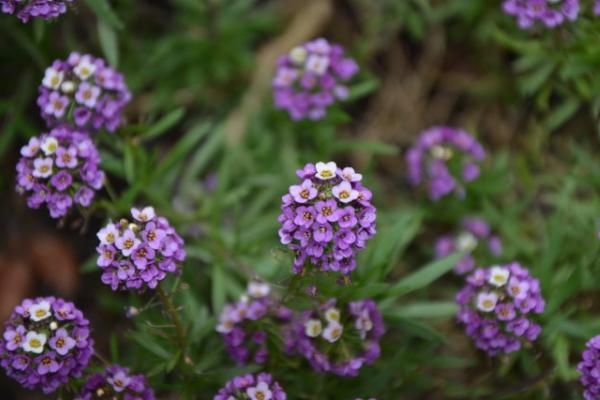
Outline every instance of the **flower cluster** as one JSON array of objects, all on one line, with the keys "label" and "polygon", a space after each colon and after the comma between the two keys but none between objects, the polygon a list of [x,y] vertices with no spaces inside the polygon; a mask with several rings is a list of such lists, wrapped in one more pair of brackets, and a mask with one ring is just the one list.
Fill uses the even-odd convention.
[{"label": "flower cluster", "polygon": [[586,348],[582,355],[582,361],[578,364],[577,369],[581,375],[580,381],[584,387],[584,396],[585,400],[596,400],[600,398],[600,374],[597,372],[600,371],[600,335],[598,335],[589,340],[586,344]]},{"label": "flower cluster", "polygon": [[98,373],[93,375],[88,378],[77,400],[87,400],[106,399],[117,400],[121,399],[126,400],[155,400],[154,391],[149,385],[145,376],[140,374],[136,375],[131,375],[129,369],[115,364],[107,367],[103,373]]},{"label": "flower cluster", "polygon": [[301,180],[300,184],[290,186],[288,194],[283,196],[279,221],[282,225],[279,234],[282,244],[286,245],[295,252],[294,269],[295,273],[301,273],[307,260],[314,266],[324,271],[338,271],[348,276],[356,267],[355,254],[364,248],[366,243],[375,233],[376,208],[371,204],[372,193],[361,184],[362,176],[349,167],[342,169],[338,168],[334,162],[319,162],[315,165],[308,164],[296,173]]},{"label": "flower cluster", "polygon": [[476,179],[480,173],[478,163],[484,159],[485,151],[479,142],[467,132],[447,127],[434,127],[422,133],[417,142],[407,153],[406,158],[410,183],[418,185],[424,182],[428,185],[430,198],[435,201],[454,191],[460,195],[464,195],[464,188],[460,181],[467,183]]},{"label": "flower cluster", "polygon": [[64,127],[58,127],[45,134],[30,139],[29,143],[21,148],[22,157],[17,164],[17,191],[28,196],[27,202],[30,208],[37,208],[46,203],[52,218],[59,218],[65,215],[73,205],[88,207],[95,195],[95,191],[103,187],[104,173],[99,169],[100,159],[99,152],[87,134]]},{"label": "flower cluster", "polygon": [[502,247],[500,239],[492,233],[489,225],[482,219],[474,217],[464,218],[461,224],[462,232],[455,236],[445,235],[437,239],[435,246],[436,258],[442,258],[447,256],[455,251],[461,251],[466,253],[464,257],[458,261],[454,267],[454,272],[460,275],[465,274],[473,269],[475,265],[475,260],[472,253],[477,249],[480,241],[485,241],[487,250],[494,256],[498,256],[502,251]]},{"label": "flower cluster", "polygon": [[291,353],[298,353],[307,359],[314,370],[349,377],[357,376],[362,366],[371,364],[380,356],[380,347],[379,342],[384,332],[383,320],[375,302],[369,299],[349,303],[346,312],[336,306],[336,299],[331,299],[317,309],[304,311],[300,314],[286,340],[287,351]]},{"label": "flower cluster", "polygon": [[16,380],[24,387],[30,389],[40,388],[47,394],[54,391],[73,377],[80,377],[83,370],[88,364],[93,352],[93,341],[90,337],[89,322],[72,303],[52,297],[40,297],[35,299],[27,299],[17,306],[6,324],[2,339],[0,339],[0,363],[5,370],[8,376]]},{"label": "flower cluster", "polygon": [[131,99],[131,95],[126,85],[122,75],[106,64],[104,60],[90,55],[83,55],[73,52],[66,61],[60,60],[54,61],[52,65],[46,69],[42,84],[39,88],[39,96],[37,102],[41,110],[42,116],[47,122],[51,126],[67,123],[71,125],[92,130],[97,130],[104,128],[111,132],[115,131],[122,121],[122,110]]},{"label": "flower cluster", "polygon": [[12,14],[16,13],[17,17],[24,23],[28,22],[30,18],[40,18],[46,20],[53,19],[66,12],[69,4],[74,2],[74,0],[0,0],[0,9],[3,13]]},{"label": "flower cluster", "polygon": [[183,240],[165,218],[156,216],[153,207],[146,207],[140,210],[136,208],[130,209],[134,222],[123,219],[117,223],[110,223],[96,234],[100,241],[97,251],[99,255],[97,264],[103,271],[101,278],[103,283],[110,285],[113,290],[140,289],[146,286],[152,289],[156,288],[158,282],[164,279],[167,273],[178,273],[178,263],[183,262],[186,256]]},{"label": "flower cluster", "polygon": [[456,300],[460,307],[457,314],[458,320],[466,326],[466,332],[474,341],[477,347],[485,351],[491,356],[503,353],[509,353],[519,350],[523,344],[535,341],[541,332],[541,327],[531,319],[531,314],[538,314],[543,312],[545,305],[541,292],[539,280],[530,276],[529,272],[518,263],[514,262],[505,265],[476,270],[467,278],[465,287],[457,294]]},{"label": "flower cluster", "polygon": [[287,396],[281,387],[278,382],[274,381],[271,375],[266,373],[261,373],[256,375],[249,374],[236,377],[225,384],[213,398],[213,400],[286,400]]},{"label": "flower cluster", "polygon": [[580,9],[580,0],[504,0],[502,7],[506,14],[516,17],[519,27],[525,29],[532,27],[538,21],[548,28],[553,28],[568,21],[573,21],[577,19]]},{"label": "flower cluster", "polygon": [[326,109],[337,101],[348,98],[348,88],[343,84],[353,77],[359,70],[357,63],[353,59],[345,57],[342,46],[330,44],[327,40],[321,38],[306,43],[291,50],[289,54],[279,57],[277,71],[273,81],[275,107],[286,110],[293,120],[309,119],[314,120],[322,119],[326,114]]},{"label": "flower cluster", "polygon": [[238,302],[226,305],[221,314],[216,329],[222,336],[225,342],[227,351],[233,360],[240,365],[246,364],[250,359],[257,364],[265,363],[269,354],[267,346],[267,333],[258,322],[268,317],[273,317],[282,322],[289,320],[291,311],[281,306],[274,306],[269,296],[271,287],[266,283],[258,282],[249,282],[247,293]]}]

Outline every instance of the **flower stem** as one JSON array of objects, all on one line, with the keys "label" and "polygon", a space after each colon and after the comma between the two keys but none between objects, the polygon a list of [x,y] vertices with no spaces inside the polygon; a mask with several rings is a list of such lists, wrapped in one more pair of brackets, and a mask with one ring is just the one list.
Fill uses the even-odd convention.
[{"label": "flower stem", "polygon": [[160,284],[157,287],[157,292],[164,309],[169,316],[175,328],[176,334],[176,341],[178,346],[180,350],[180,357],[184,356],[185,342],[185,332],[177,311],[174,307],[169,294],[166,293]]}]

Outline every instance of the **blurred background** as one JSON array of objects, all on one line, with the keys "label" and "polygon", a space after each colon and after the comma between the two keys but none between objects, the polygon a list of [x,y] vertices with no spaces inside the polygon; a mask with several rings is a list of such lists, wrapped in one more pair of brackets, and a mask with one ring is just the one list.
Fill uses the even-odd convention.
[{"label": "blurred background", "polygon": [[[462,217],[474,214],[484,217],[503,240],[503,261],[521,260],[541,281],[549,305],[543,316],[544,332],[536,347],[513,358],[490,360],[477,352],[454,321],[454,296],[461,282],[451,275],[403,298],[378,298],[389,302],[384,311],[388,328],[382,358],[357,379],[328,378],[320,393],[309,392],[316,377],[307,370],[280,378],[293,399],[344,399],[356,394],[384,399],[580,399],[575,366],[586,339],[600,332],[598,219],[600,215],[600,178],[598,116],[600,105],[600,21],[583,17],[565,29],[520,31],[512,18],[501,13],[500,1],[478,0],[118,0],[78,0],[71,11],[51,23],[36,21],[25,25],[9,15],[0,15],[0,242],[0,318],[4,320],[23,297],[53,293],[74,300],[91,320],[98,348],[107,357],[149,374],[161,398],[209,398],[234,370],[213,327],[224,302],[236,299],[249,277],[258,276],[283,284],[290,268],[277,236],[280,197],[295,180],[294,170],[307,162],[333,159],[340,165],[351,165],[366,175],[364,180],[375,193],[379,232],[360,259],[357,282],[392,282],[431,261],[436,236],[453,231]],[[22,144],[45,129],[35,99],[45,68],[55,59],[65,59],[72,50],[102,56],[123,73],[134,97],[126,112],[127,125],[115,134],[99,134],[103,165],[114,194],[100,193],[101,202],[85,216],[72,216],[58,224],[43,210],[31,210],[15,191],[14,170]],[[118,219],[133,205],[152,204],[175,225],[186,241],[188,256],[183,277],[185,288],[179,299],[184,317],[191,325],[192,367],[185,378],[173,372],[170,344],[150,335],[150,321],[160,320],[159,312],[151,309],[138,317],[128,319],[126,310],[152,302],[152,295],[114,294],[100,282],[95,260],[96,232],[109,218]],[[324,121],[292,123],[285,113],[273,108],[270,86],[276,57],[302,42],[321,36],[343,45],[362,67],[347,102],[333,110]],[[481,178],[469,187],[465,201],[452,197],[439,204],[429,202],[425,192],[408,186],[403,155],[421,131],[438,124],[462,127],[476,136],[488,151]],[[1,374],[0,389],[3,399],[37,399],[39,395],[21,390]]]}]

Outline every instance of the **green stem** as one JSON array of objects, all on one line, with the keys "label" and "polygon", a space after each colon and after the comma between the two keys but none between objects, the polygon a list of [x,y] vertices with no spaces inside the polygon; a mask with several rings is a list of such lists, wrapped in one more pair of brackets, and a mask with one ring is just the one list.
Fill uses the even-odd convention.
[{"label": "green stem", "polygon": [[169,316],[175,328],[176,334],[176,341],[178,346],[180,350],[180,357],[184,355],[185,345],[185,332],[177,311],[173,305],[170,297],[164,290],[160,284],[159,284],[156,289],[164,309]]}]

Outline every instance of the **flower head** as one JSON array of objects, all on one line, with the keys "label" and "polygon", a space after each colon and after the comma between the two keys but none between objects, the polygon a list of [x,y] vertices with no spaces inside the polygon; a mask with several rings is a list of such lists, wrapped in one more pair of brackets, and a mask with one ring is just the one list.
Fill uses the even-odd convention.
[{"label": "flower head", "polygon": [[553,28],[567,22],[576,20],[578,16],[580,8],[580,0],[504,0],[502,7],[504,12],[509,15],[516,17],[519,27],[523,29],[528,29],[539,23],[548,28]]},{"label": "flower head", "polygon": [[27,195],[28,205],[32,208],[38,208],[46,203],[50,214],[54,218],[64,217],[71,209],[73,205],[88,207],[91,203],[97,190],[102,188],[104,181],[104,174],[100,169],[100,155],[94,144],[86,133],[64,127],[57,127],[46,133],[32,139],[21,150],[22,156],[17,165],[17,192]]},{"label": "flower head", "polygon": [[[66,12],[69,5],[75,1],[73,0],[31,0],[27,1],[17,0],[0,0],[0,12],[11,14],[15,14],[24,23],[28,22],[31,18],[39,18],[45,20],[50,20],[55,18]],[[47,70],[46,76],[48,77],[48,84],[51,84],[56,81],[53,81]]]},{"label": "flower head", "polygon": [[124,219],[117,223],[109,223],[96,234],[100,242],[96,250],[99,255],[97,264],[102,270],[102,281],[106,284],[110,285],[113,290],[142,289],[147,287],[153,289],[170,273],[178,273],[178,265],[184,261],[186,256],[183,240],[165,218],[156,216],[152,207],[147,207],[140,210],[132,207],[131,213],[135,222],[131,223]]},{"label": "flower head", "polygon": [[266,282],[249,282],[247,290],[247,295],[243,295],[238,302],[228,304],[224,307],[219,317],[219,323],[214,330],[220,333],[225,343],[226,349],[233,360],[239,365],[243,365],[252,362],[259,364],[265,363],[269,354],[266,329],[270,325],[288,321],[289,310],[281,306],[276,305],[272,297],[270,287]]},{"label": "flower head", "polygon": [[338,169],[335,162],[319,162],[315,164],[308,164],[296,173],[302,180],[302,185],[292,185],[288,194],[284,196],[279,221],[282,225],[279,234],[282,242],[295,252],[294,271],[299,274],[308,263],[324,271],[336,271],[348,276],[356,266],[355,257],[357,252],[364,248],[367,240],[375,234],[376,209],[371,203],[371,192],[360,183],[362,177],[351,168]]},{"label": "flower head", "polygon": [[123,76],[106,64],[104,60],[88,55],[81,55],[77,53],[72,53],[67,60],[55,60],[51,66],[46,69],[45,75],[39,90],[38,104],[42,112],[42,116],[50,126],[55,126],[67,124],[91,131],[96,131],[103,128],[113,132],[121,124],[123,109],[131,99],[131,95],[125,83]]},{"label": "flower head", "polygon": [[336,299],[331,299],[317,308],[301,312],[293,321],[291,330],[285,332],[286,350],[291,354],[296,353],[306,358],[315,371],[332,373],[341,376],[356,376],[362,366],[372,364],[380,355],[379,341],[384,333],[383,319],[374,301],[366,300],[351,302],[345,307],[336,307]]},{"label": "flower head", "polygon": [[345,56],[343,48],[338,45],[332,45],[324,39],[317,39],[294,48],[286,55],[280,57],[276,73],[273,79],[273,94],[276,107],[287,111],[290,117],[294,120],[310,119],[315,120],[322,119],[326,114],[327,109],[338,100],[343,100],[347,98],[348,90],[345,85],[358,71],[358,65],[354,60]]},{"label": "flower head", "polygon": [[225,384],[213,398],[213,400],[236,400],[240,399],[259,400],[286,400],[287,396],[279,384],[274,380],[270,374],[265,373],[261,373],[256,375],[244,375],[236,377]]},{"label": "flower head", "polygon": [[524,343],[532,342],[537,339],[542,329],[534,320],[533,315],[543,312],[545,303],[541,295],[540,285],[538,280],[530,276],[529,272],[519,264],[515,263],[475,270],[466,280],[466,286],[456,295],[456,300],[460,307],[457,316],[459,321],[464,324],[467,335],[471,337],[477,347],[493,356],[500,354],[513,352],[519,350]]},{"label": "flower head", "polygon": [[580,381],[584,388],[583,396],[585,400],[597,400],[600,396],[600,378],[598,371],[600,368],[600,335],[591,338],[586,344],[586,347],[582,354],[582,359],[578,364],[577,369],[580,374]]},{"label": "flower head", "polygon": [[435,201],[453,192],[462,196],[464,192],[464,185],[476,179],[479,175],[479,163],[485,158],[485,152],[480,144],[468,132],[447,127],[434,127],[422,133],[417,142],[406,154],[406,159],[410,181],[414,186],[424,183],[428,186],[430,198]]},{"label": "flower head", "polygon": [[87,380],[81,391],[78,399],[83,400],[93,400],[99,397],[116,400],[155,400],[155,395],[145,376],[140,374],[136,375],[131,375],[129,369],[118,365],[114,364],[109,366],[102,372],[91,375]]},{"label": "flower head", "polygon": [[474,217],[469,217],[462,220],[461,225],[461,230],[456,236],[445,235],[438,238],[435,244],[435,252],[436,258],[442,258],[447,256],[456,251],[460,251],[465,253],[464,257],[457,262],[454,267],[454,272],[459,275],[463,275],[473,270],[475,266],[475,258],[485,253],[495,257],[499,255],[502,251],[500,239],[492,233],[490,227],[483,219]]},{"label": "flower head", "polygon": [[27,299],[17,306],[6,324],[3,338],[0,342],[0,363],[5,370],[8,376],[16,380],[24,387],[30,389],[40,389],[47,394],[53,392],[72,378],[78,378],[88,364],[93,352],[93,342],[89,337],[89,322],[72,303],[52,297]]}]

